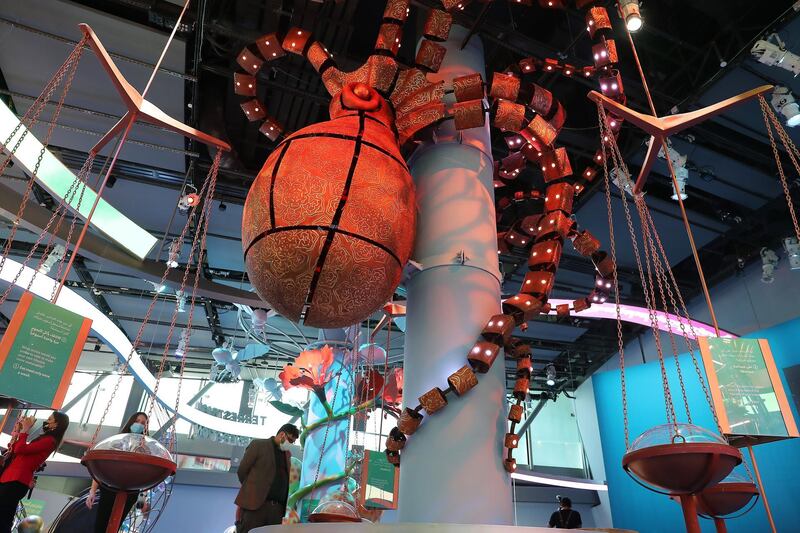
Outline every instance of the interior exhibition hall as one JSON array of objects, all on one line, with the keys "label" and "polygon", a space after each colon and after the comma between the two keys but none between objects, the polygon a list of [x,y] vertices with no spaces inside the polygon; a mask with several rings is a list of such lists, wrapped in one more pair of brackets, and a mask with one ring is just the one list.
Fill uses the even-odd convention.
[{"label": "interior exhibition hall", "polygon": [[800,221],[800,0],[0,0],[0,533],[503,533],[571,530],[629,533],[788,533],[800,531],[797,497],[800,466]]}]

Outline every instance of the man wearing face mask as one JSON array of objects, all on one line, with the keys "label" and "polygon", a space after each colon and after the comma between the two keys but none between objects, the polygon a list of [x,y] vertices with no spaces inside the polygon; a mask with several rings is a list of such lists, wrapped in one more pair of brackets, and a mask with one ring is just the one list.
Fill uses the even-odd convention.
[{"label": "man wearing face mask", "polygon": [[290,461],[289,445],[294,443],[299,436],[299,429],[291,424],[284,424],[275,436],[269,439],[255,439],[248,445],[237,472],[241,487],[235,501],[239,509],[237,516],[237,533],[247,533],[252,529],[263,526],[280,524],[285,512],[288,494]]}]

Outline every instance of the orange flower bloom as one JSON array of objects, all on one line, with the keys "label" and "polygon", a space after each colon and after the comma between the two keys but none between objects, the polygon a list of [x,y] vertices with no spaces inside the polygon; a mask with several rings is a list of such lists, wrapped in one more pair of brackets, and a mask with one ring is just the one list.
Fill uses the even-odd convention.
[{"label": "orange flower bloom", "polygon": [[394,368],[388,375],[383,391],[382,397],[387,404],[400,405],[402,402],[403,380],[403,368]]},{"label": "orange flower bloom", "polygon": [[330,370],[334,360],[333,350],[325,344],[321,349],[304,351],[298,356],[293,364],[287,364],[284,368],[279,377],[285,389],[296,386],[306,388],[310,390],[321,389],[332,379],[333,374]]}]

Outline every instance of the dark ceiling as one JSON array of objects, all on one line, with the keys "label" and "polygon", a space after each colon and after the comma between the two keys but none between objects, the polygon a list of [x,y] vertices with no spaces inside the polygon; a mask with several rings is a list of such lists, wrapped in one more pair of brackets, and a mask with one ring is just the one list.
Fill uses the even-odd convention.
[{"label": "dark ceiling", "polygon": [[[345,70],[360,65],[374,45],[384,2],[376,0],[313,1],[309,0],[195,0],[178,36],[185,43],[184,106],[186,122],[230,142],[235,150],[224,162],[216,199],[239,209],[251,183],[273,146],[245,117],[232,87],[238,52],[262,35],[299,26],[314,32]],[[748,53],[755,39],[767,32],[779,30],[789,45],[800,45],[800,29],[791,1],[754,2],[746,0],[663,0],[641,2],[646,26],[634,37],[659,114],[690,110],[762,84],[780,82],[800,91],[800,85],[785,71],[757,64]],[[762,245],[777,248],[779,239],[789,234],[790,224],[758,105],[751,104],[696,128],[674,140],[676,149],[689,156],[688,212],[711,285],[735,274],[744,265],[756,259]],[[484,44],[488,72],[503,71],[527,56],[556,58],[577,66],[591,65],[591,46],[582,12],[572,6],[562,11],[520,6],[503,0],[473,4],[456,15],[456,22],[475,29]],[[542,317],[523,334],[533,339],[538,362],[554,361],[576,379],[567,386],[574,387],[617,351],[616,326],[604,320]],[[291,131],[326,118],[329,98],[315,71],[300,58],[291,54],[259,71],[259,95],[273,115]],[[585,94],[596,87],[596,81],[539,73],[527,79],[551,90],[566,106],[568,118],[559,140],[571,152],[574,168],[583,168],[598,144],[597,111]],[[697,275],[662,160],[648,182],[647,200],[665,243],[670,260],[687,300],[700,294]],[[122,162],[116,176],[121,182],[179,190],[186,170],[198,186],[211,161],[203,146],[185,145],[184,165],[151,165],[132,161]],[[76,0],[77,4],[168,34],[180,7],[177,0]],[[206,277],[246,285],[236,234],[234,219],[210,246]],[[553,297],[574,298],[587,294],[593,284],[594,268],[580,256],[570,255],[562,263]],[[575,218],[603,241],[608,240],[604,194],[596,181],[579,199]],[[647,110],[644,92],[619,20],[615,20],[621,72],[631,108]],[[623,299],[642,305],[642,292],[631,249],[621,241],[618,251]],[[409,64],[425,9],[439,5],[436,0],[414,0],[399,56]],[[619,145],[633,167],[644,158],[644,135],[626,124]],[[526,257],[504,254],[505,294],[516,292]],[[526,169],[514,183],[496,190],[497,200],[541,184],[540,173]],[[497,221],[503,230],[516,218],[538,208],[524,203],[516,205]],[[81,151],[64,149],[61,155],[72,166],[80,166]],[[492,138],[497,159],[508,153],[500,133]],[[641,334],[642,328],[625,326],[626,338]],[[618,236],[627,231],[621,217],[614,222]],[[212,302],[206,309],[212,316],[216,305],[225,310],[224,304]]]}]

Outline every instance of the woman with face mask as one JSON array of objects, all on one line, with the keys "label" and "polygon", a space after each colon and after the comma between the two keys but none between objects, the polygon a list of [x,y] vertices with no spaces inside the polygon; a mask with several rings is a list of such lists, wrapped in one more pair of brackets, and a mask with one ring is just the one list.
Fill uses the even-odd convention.
[{"label": "woman with face mask", "polygon": [[[96,504],[97,508],[97,515],[94,529],[95,533],[105,533],[109,523],[116,494],[100,486],[97,482],[93,480],[89,494],[86,501],[87,508],[92,509]],[[130,416],[126,423],[122,427],[120,433],[130,433],[134,434],[147,435],[147,430],[148,418],[146,413],[142,412],[136,412]],[[128,495],[123,512],[123,521],[137,501],[138,494],[134,493]],[[98,492],[100,498],[95,502]]]},{"label": "woman with face mask", "polygon": [[67,415],[55,410],[42,425],[42,434],[28,442],[28,436],[35,422],[35,417],[31,416],[21,418],[15,426],[0,477],[0,533],[10,533],[17,507],[20,501],[32,487],[35,473],[50,454],[55,453],[62,441],[69,424],[69,419]]}]

